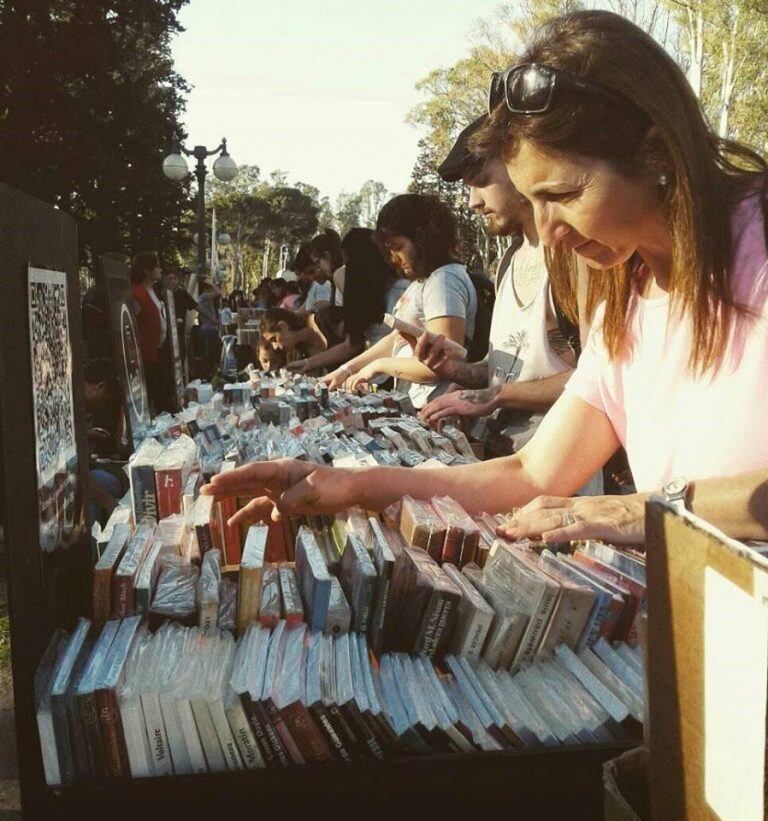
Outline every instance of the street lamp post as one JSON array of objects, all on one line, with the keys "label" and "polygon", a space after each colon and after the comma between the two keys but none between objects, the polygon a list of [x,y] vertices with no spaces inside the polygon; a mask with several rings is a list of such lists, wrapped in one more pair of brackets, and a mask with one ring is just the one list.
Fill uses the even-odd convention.
[{"label": "street lamp post", "polygon": [[205,180],[207,173],[205,158],[219,154],[213,165],[213,173],[221,181],[228,182],[234,179],[238,172],[238,167],[227,151],[227,142],[225,137],[216,149],[210,151],[204,146],[195,146],[191,151],[180,144],[174,152],[168,155],[163,162],[163,172],[170,180],[181,181],[190,171],[185,157],[194,157],[197,161],[194,172],[197,182],[197,250],[198,276],[202,276],[206,265],[206,235],[205,202]]}]

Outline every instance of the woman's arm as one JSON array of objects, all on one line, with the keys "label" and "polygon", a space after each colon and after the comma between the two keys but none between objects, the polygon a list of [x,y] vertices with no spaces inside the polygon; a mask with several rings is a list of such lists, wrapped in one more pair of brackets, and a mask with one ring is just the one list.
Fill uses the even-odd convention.
[{"label": "woman's arm", "polygon": [[357,354],[360,350],[361,345],[354,345],[351,341],[348,335],[343,341],[334,346],[311,357],[291,363],[287,366],[291,370],[306,373],[313,370],[334,365],[345,362]]},{"label": "woman's arm", "polygon": [[565,495],[575,492],[604,464],[619,445],[612,427],[605,415],[576,396],[566,392],[545,417],[531,441],[516,455],[481,463],[444,469],[420,470],[376,467],[351,469],[331,468],[293,460],[254,463],[213,477],[202,493],[219,497],[256,497],[231,521],[251,520],[265,514],[274,501],[287,516],[302,513],[327,514],[358,505],[371,510],[380,510],[406,495],[422,498],[448,494],[470,511],[503,512],[524,504],[544,493]]},{"label": "woman's arm", "polygon": [[[433,371],[423,364],[414,356],[408,358],[388,356],[375,359],[367,363],[366,367],[356,370],[349,380],[349,387],[354,388],[358,383],[367,381],[379,374],[402,378],[412,382],[425,383],[436,382],[439,378]],[[440,317],[429,321],[426,325],[428,330],[462,344],[464,340],[465,320],[460,317]]]}]

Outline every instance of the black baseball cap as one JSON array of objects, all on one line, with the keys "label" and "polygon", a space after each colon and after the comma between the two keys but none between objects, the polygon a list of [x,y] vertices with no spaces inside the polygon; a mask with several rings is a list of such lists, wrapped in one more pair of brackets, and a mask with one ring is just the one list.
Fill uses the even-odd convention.
[{"label": "black baseball cap", "polygon": [[437,170],[441,178],[447,182],[456,182],[462,179],[466,173],[479,167],[483,161],[472,153],[469,148],[469,138],[488,121],[488,115],[484,114],[461,131],[449,153]]}]

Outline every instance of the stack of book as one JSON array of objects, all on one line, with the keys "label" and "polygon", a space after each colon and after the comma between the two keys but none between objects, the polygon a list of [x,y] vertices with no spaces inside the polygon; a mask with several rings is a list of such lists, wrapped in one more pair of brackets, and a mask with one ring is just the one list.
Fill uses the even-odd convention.
[{"label": "stack of book", "polygon": [[237,642],[228,631],[208,630],[167,622],[153,633],[139,616],[106,622],[99,632],[84,618],[69,636],[57,630],[44,655],[35,682],[37,716],[47,784],[56,785],[106,778],[141,777],[392,758],[401,756],[613,743],[637,737],[643,716],[642,664],[639,651],[623,643],[608,644],[604,639],[578,654],[561,644],[550,658],[528,665],[514,674],[465,657],[447,655],[439,667],[426,657],[394,652],[375,657],[364,633],[331,635],[280,619],[272,629],[253,621]]}]

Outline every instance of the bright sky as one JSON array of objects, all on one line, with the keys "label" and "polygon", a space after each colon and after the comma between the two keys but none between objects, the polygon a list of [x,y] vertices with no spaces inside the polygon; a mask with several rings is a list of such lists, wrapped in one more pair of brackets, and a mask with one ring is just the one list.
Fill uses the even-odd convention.
[{"label": "bright sky", "polygon": [[420,99],[414,84],[434,68],[450,65],[468,52],[472,30],[478,18],[490,18],[500,0],[193,0],[181,11],[180,20],[186,31],[177,37],[172,50],[177,70],[192,86],[185,117],[189,145],[204,144],[213,149],[223,135],[236,162],[259,165],[263,177],[278,168],[288,172],[290,181],[313,184],[334,201],[340,190],[355,191],[368,179],[380,180],[392,192],[406,189],[417,152],[418,130],[404,122],[407,113]]}]

